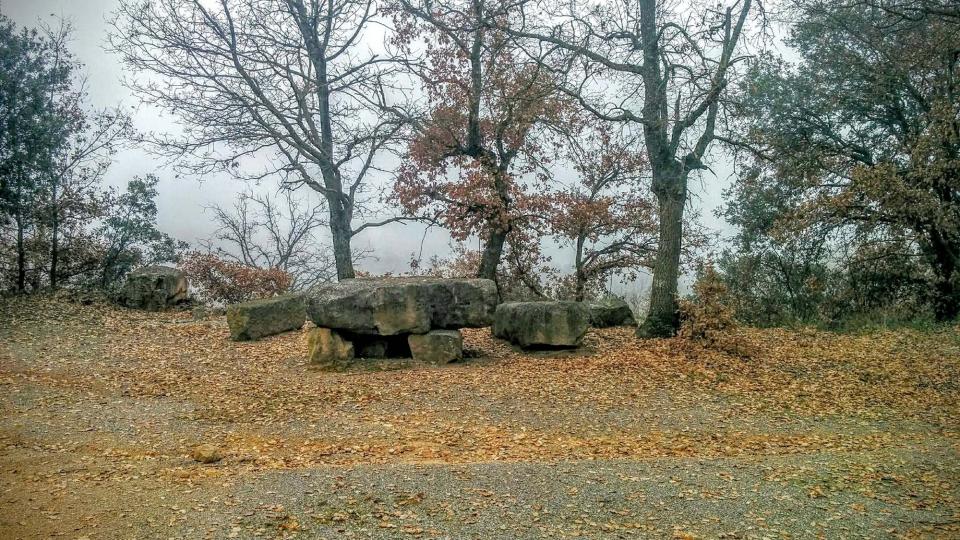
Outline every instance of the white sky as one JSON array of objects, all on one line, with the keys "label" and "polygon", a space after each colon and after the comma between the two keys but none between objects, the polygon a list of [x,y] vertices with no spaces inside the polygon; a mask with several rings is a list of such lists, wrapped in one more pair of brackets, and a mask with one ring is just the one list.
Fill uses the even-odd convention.
[{"label": "white sky", "polygon": [[[138,100],[120,83],[125,73],[117,57],[105,50],[108,28],[107,21],[118,0],[0,0],[0,11],[20,26],[36,26],[40,21],[55,24],[57,16],[71,20],[75,30],[71,50],[84,63],[91,103],[98,108],[120,104],[132,108],[138,107]],[[192,244],[211,235],[215,228],[204,208],[211,204],[229,205],[247,185],[224,175],[201,179],[178,177],[158,159],[136,149],[127,149],[116,155],[106,181],[113,185],[122,186],[133,176],[154,173],[161,179],[158,189],[159,226],[164,232]],[[398,225],[369,229],[354,239],[356,249],[373,249],[375,258],[361,263],[361,268],[374,272],[401,272],[407,270],[411,253],[420,251],[424,230],[421,225]],[[700,210],[703,223],[714,230],[727,230],[725,223],[713,215],[713,211],[722,201],[722,191],[729,183],[730,166],[721,159],[712,161],[715,174],[709,172],[691,182],[693,206]],[[166,131],[176,127],[175,118],[165,117],[154,110],[137,108],[135,118],[136,127],[142,131]],[[444,231],[435,228],[429,231],[423,243],[424,260],[435,254],[446,255],[449,238]],[[553,257],[554,264],[563,270],[568,269],[572,254],[555,247],[552,242],[544,250]],[[619,285],[614,292],[622,294],[635,287]],[[276,186],[262,185],[257,189],[270,190]],[[315,199],[318,195],[303,193]]]}]

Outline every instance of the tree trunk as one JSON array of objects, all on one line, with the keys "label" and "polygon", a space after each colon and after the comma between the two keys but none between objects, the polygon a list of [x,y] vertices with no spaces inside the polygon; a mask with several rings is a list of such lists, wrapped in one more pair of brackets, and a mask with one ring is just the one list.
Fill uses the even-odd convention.
[{"label": "tree trunk", "polygon": [[663,178],[662,174],[660,178],[654,178],[653,189],[658,201],[659,209],[659,233],[658,250],[654,264],[649,313],[637,331],[638,337],[670,337],[676,334],[679,327],[678,301],[677,296],[682,236],[682,225],[686,194],[686,175]]},{"label": "tree trunk", "polygon": [[59,218],[58,197],[56,181],[52,182],[51,202],[52,204],[51,227],[51,244],[49,276],[50,289],[56,289],[57,285],[58,262],[59,248]]},{"label": "tree trunk", "polygon": [[503,231],[498,229],[491,232],[483,251],[477,275],[480,278],[490,279],[496,281],[497,268],[502,257],[503,248],[509,231]]},{"label": "tree trunk", "polygon": [[352,259],[351,240],[352,232],[349,214],[343,207],[339,196],[327,196],[330,219],[330,227],[332,239],[334,256],[338,280],[354,278],[355,272]]},{"label": "tree trunk", "polygon": [[574,297],[575,301],[582,302],[585,298],[585,284],[586,278],[583,271],[583,252],[585,240],[585,236],[582,234],[577,237],[575,260],[575,293]]},{"label": "tree trunk", "polygon": [[[477,275],[481,278],[497,281],[497,269],[502,258],[503,248],[508,235],[511,231],[512,225],[508,222],[504,226],[497,219],[490,222],[492,229],[483,251]],[[510,159],[501,160],[499,164],[494,167],[486,158],[480,157],[481,164],[493,177],[494,187],[505,214],[508,210],[512,202],[509,193],[506,177],[510,164]],[[498,292],[499,296],[499,283],[497,283]]]},{"label": "tree trunk", "polygon": [[15,206],[15,221],[17,232],[17,292],[22,293],[25,291],[26,279],[26,254],[24,240],[24,229],[25,227],[23,213],[23,181],[22,168],[21,166],[17,183]]},{"label": "tree trunk", "polygon": [[344,192],[339,168],[334,157],[334,144],[332,114],[330,109],[331,89],[327,71],[326,47],[329,33],[318,33],[314,16],[308,13],[307,6],[301,1],[287,3],[290,8],[305,43],[310,60],[316,70],[315,76],[317,103],[317,114],[320,130],[322,156],[318,163],[323,177],[324,190],[315,189],[323,193],[328,203],[334,256],[338,280],[354,278],[355,274],[352,259],[351,240],[353,233],[351,224],[353,211],[352,200],[347,200]]},{"label": "tree trunk", "polygon": [[24,241],[24,226],[22,214],[22,209],[18,207],[15,218],[17,230],[17,291],[21,293],[25,292],[26,276],[25,260],[26,256]]},{"label": "tree trunk", "polygon": [[931,261],[937,280],[935,285],[936,291],[936,297],[934,301],[935,316],[938,321],[944,322],[956,319],[960,313],[960,263],[960,245],[947,239],[950,237],[936,230],[929,234],[932,254]]},{"label": "tree trunk", "polygon": [[943,322],[948,322],[957,319],[960,314],[960,290],[954,282],[957,279],[952,280],[940,280],[937,284],[937,293],[938,295],[935,307],[935,316],[938,321]]}]

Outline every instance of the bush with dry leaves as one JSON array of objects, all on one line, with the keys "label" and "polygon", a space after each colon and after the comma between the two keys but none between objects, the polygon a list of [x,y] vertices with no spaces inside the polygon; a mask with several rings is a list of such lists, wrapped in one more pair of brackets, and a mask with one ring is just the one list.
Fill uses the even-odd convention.
[{"label": "bush with dry leaves", "polygon": [[693,296],[680,301],[681,326],[678,336],[689,341],[697,343],[706,347],[738,356],[748,356],[744,343],[739,334],[739,328],[731,302],[727,285],[712,265],[706,265],[699,272],[697,281],[693,284]]},{"label": "bush with dry leaves", "polygon": [[192,285],[197,289],[196,296],[208,302],[228,304],[242,302],[257,298],[269,297],[287,292],[293,279],[290,274],[278,268],[263,269],[231,261],[227,261],[213,254],[197,252],[191,252],[183,258],[181,265]]}]

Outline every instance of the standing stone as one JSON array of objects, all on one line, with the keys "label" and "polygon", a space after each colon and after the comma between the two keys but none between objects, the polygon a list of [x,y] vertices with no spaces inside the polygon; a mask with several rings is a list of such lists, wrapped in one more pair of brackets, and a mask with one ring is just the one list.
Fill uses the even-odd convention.
[{"label": "standing stone", "polygon": [[231,338],[235,341],[248,340],[255,340],[262,337],[301,328],[305,322],[306,315],[304,298],[301,294],[290,294],[267,298],[232,305],[227,308],[226,316],[231,334]]},{"label": "standing stone", "polygon": [[333,371],[345,369],[349,366],[354,357],[354,351],[353,344],[335,331],[328,328],[313,328],[308,334],[308,350],[310,362],[322,369]]},{"label": "standing stone", "polygon": [[367,278],[347,279],[340,282],[320,285],[312,292],[307,309],[309,317],[317,326],[349,331],[354,333],[385,336],[414,333],[422,334],[434,329],[456,329],[466,327],[484,327],[492,323],[497,301],[497,289],[493,280],[477,279],[447,279],[423,277],[403,277],[399,278]]},{"label": "standing stone", "polygon": [[456,330],[435,330],[424,334],[412,334],[408,336],[409,347],[414,361],[428,364],[440,365],[463,359],[463,341],[461,333]]},{"label": "standing stone", "polygon": [[589,327],[590,312],[581,302],[560,302],[543,301],[539,302],[520,302],[500,304],[497,308],[492,332],[496,337],[504,339],[522,347],[548,346],[553,347],[575,347],[579,344]]},{"label": "standing stone", "polygon": [[598,301],[586,303],[590,313],[590,322],[593,327],[598,328],[603,328],[617,326],[634,326],[637,324],[633,314],[632,310],[627,302],[620,298],[611,296]]},{"label": "standing stone", "polygon": [[188,283],[185,275],[182,271],[166,266],[148,266],[132,271],[128,276],[120,292],[120,301],[124,306],[152,311],[162,310],[188,300]]}]

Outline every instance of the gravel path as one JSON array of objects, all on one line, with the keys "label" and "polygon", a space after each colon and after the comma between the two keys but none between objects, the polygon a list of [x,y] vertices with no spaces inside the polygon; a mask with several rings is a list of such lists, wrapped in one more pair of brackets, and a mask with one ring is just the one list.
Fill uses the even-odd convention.
[{"label": "gravel path", "polygon": [[[562,538],[957,538],[958,510],[942,503],[942,497],[960,498],[956,486],[960,468],[955,447],[945,440],[932,440],[923,446],[845,455],[826,452],[755,459],[707,459],[673,458],[535,463],[487,463],[448,465],[393,465],[311,468],[212,477],[206,480],[162,480],[152,474],[116,482],[105,469],[96,480],[78,480],[98,467],[90,463],[80,468],[59,468],[56,475],[66,487],[52,498],[43,489],[6,490],[2,501],[8,510],[24,497],[37,505],[30,516],[5,514],[0,526],[5,538],[56,536],[98,538],[392,538],[485,539]],[[62,519],[81,524],[77,531],[64,530]],[[937,482],[951,484],[948,492],[930,489]]]},{"label": "gravel path", "polygon": [[[836,457],[828,453],[757,460],[718,459],[714,460],[675,459],[554,463],[496,463],[455,466],[413,466],[359,467],[348,470],[312,470],[304,474],[270,474],[236,486],[233,492],[241,509],[254,515],[230,525],[248,533],[277,526],[276,520],[257,512],[267,503],[262,493],[272,492],[271,500],[283,507],[279,521],[295,519],[310,538],[396,538],[401,535],[482,539],[541,538],[685,538],[881,538],[914,533],[951,535],[946,527],[958,521],[946,508],[928,509],[908,480],[916,475],[958,474],[956,454],[947,447],[935,447],[896,453],[864,453],[836,468]],[[882,462],[878,478],[865,484],[853,479]],[[221,524],[200,524],[219,530]],[[869,484],[870,496],[862,492]]]}]

